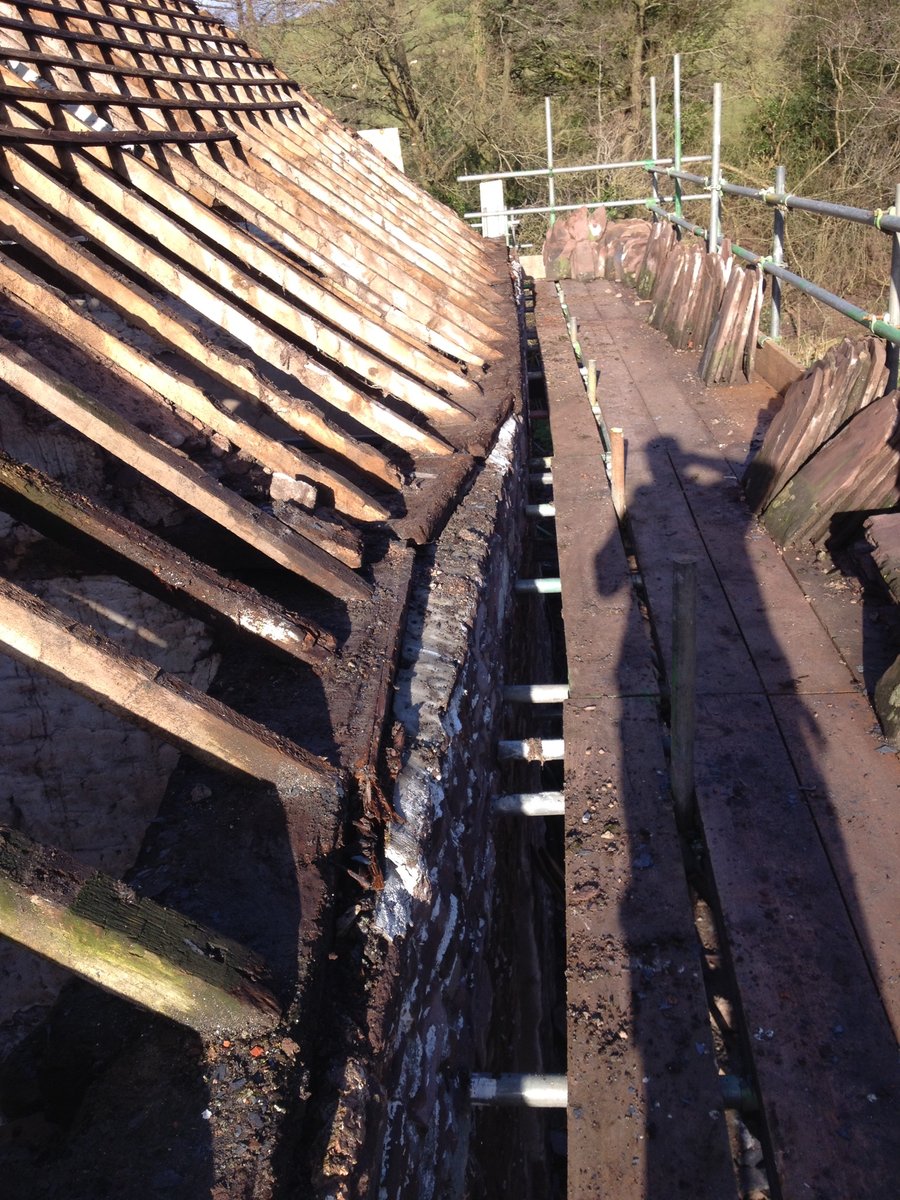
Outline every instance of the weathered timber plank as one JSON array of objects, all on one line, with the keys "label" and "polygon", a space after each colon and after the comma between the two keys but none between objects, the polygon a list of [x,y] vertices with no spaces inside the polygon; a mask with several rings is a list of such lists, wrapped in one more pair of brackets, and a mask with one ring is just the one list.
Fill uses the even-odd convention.
[{"label": "weathered timber plank", "polygon": [[8,172],[21,188],[95,238],[126,265],[141,272],[233,336],[277,369],[288,372],[323,400],[398,446],[431,454],[451,453],[451,449],[442,439],[351,386],[296,345],[268,329],[169,258],[165,258],[57,182],[17,152],[5,151],[3,157]]},{"label": "weathered timber plank", "polygon": [[[135,64],[108,63],[101,59],[91,57],[89,49],[86,56],[81,58],[50,54],[23,46],[8,45],[0,45],[0,58],[93,73],[110,75],[123,78],[187,84],[197,84],[198,76],[183,72],[141,67]],[[198,81],[213,88],[241,88],[245,90],[265,89],[273,85],[280,86],[283,81],[277,76],[246,78],[221,76],[216,79],[203,79]],[[52,38],[52,31],[47,31],[46,36]]]},{"label": "weathered timber plank", "polygon": [[[213,345],[184,317],[173,313],[158,299],[113,271],[80,246],[61,236],[54,226],[7,195],[0,198],[0,216],[15,236],[49,264],[63,271],[73,279],[79,288],[85,287],[99,295],[121,313],[230,387],[261,403],[287,424],[305,434],[312,440],[349,458],[360,468],[395,486],[399,483],[398,472],[382,453],[339,429],[305,400],[278,390],[255,373],[240,356]],[[350,503],[346,491],[342,495],[342,503]]]},{"label": "weathered timber plank", "polygon": [[762,517],[764,525],[778,542],[787,546],[806,539],[816,542],[827,536],[834,520],[843,516],[860,515],[876,509],[893,507],[900,500],[898,410],[900,406],[900,393],[893,392],[864,408],[812,456],[770,503]]},{"label": "weathered timber plank", "polygon": [[[387,509],[356,486],[293,447],[268,437],[246,421],[236,420],[207,397],[201,389],[169,368],[159,364],[102,328],[75,308],[63,302],[51,288],[22,267],[15,266],[0,253],[0,288],[6,295],[13,296],[31,311],[38,321],[52,320],[56,329],[80,347],[87,348],[126,373],[132,385],[150,393],[155,392],[181,411],[193,416],[243,449],[269,470],[322,483],[334,492],[338,507],[364,518],[386,519],[389,514]],[[358,559],[350,565],[360,565]]]},{"label": "weathered timber plank", "polygon": [[731,698],[700,697],[698,705],[697,792],[710,859],[748,1030],[754,1069],[784,1200],[832,1200],[837,1196],[853,1196],[855,1200],[881,1200],[900,1191],[900,1161],[895,1134],[900,1116],[900,1073],[894,1037],[816,829],[767,701],[746,695],[738,708]]},{"label": "weathered timber plank", "polygon": [[[126,29],[146,33],[150,39],[175,36],[180,39],[197,41],[202,45],[215,44],[234,48],[248,48],[246,43],[236,38],[217,36],[208,30],[201,32],[176,25],[171,26],[136,21],[86,7],[74,7],[41,0],[20,6],[28,11],[45,13],[58,17],[72,17],[88,23],[93,28],[99,25],[106,25],[118,29]],[[191,15],[170,9],[159,8],[148,10],[171,18],[194,19]],[[253,57],[235,56],[251,64],[264,61]],[[147,11],[129,2],[126,6],[129,10]],[[268,61],[267,66],[274,65]]]},{"label": "weathered timber plank", "polygon": [[248,586],[221,576],[212,568],[164,542],[161,538],[60,484],[31,467],[14,461],[0,450],[0,507],[70,548],[82,536],[89,547],[112,555],[117,563],[135,566],[138,581],[145,586],[148,577],[157,583],[156,594],[170,602],[184,595],[207,616],[224,617],[230,627],[260,637],[287,653],[312,664],[323,663],[337,646],[334,637],[315,623],[286,610]]},{"label": "weathered timber plank", "polygon": [[247,542],[275,562],[341,598],[368,598],[372,587],[342,563],[217,483],[182,453],[143,432],[59,376],[17,346],[0,337],[0,379],[73,428],[186,503]]},{"label": "weathered timber plank", "polygon": [[234,140],[236,134],[226,131],[209,130],[192,133],[184,131],[172,131],[168,133],[149,131],[94,130],[72,131],[39,128],[31,131],[5,126],[0,128],[0,145],[56,146],[67,147],[108,146],[130,146],[148,144],[173,143],[207,143]]},{"label": "weathered timber plank", "polygon": [[[609,424],[624,424],[632,445],[629,463],[629,501],[634,529],[649,530],[652,541],[645,537],[642,570],[654,587],[651,599],[663,647],[668,646],[671,571],[665,564],[659,570],[654,558],[647,559],[651,545],[664,547],[667,531],[681,552],[710,559],[718,585],[706,598],[701,573],[701,606],[724,594],[729,612],[722,610],[721,599],[706,610],[713,628],[700,628],[702,671],[726,690],[733,689],[701,647],[712,644],[738,672],[749,692],[758,688],[737,646],[720,645],[715,626],[727,629],[734,618],[740,626],[730,636],[743,640],[764,688],[771,693],[845,691],[853,687],[851,673],[833,652],[830,639],[775,546],[746,510],[736,479],[712,435],[693,410],[690,393],[701,385],[685,378],[679,363],[623,301],[593,289],[570,286],[570,302],[581,316],[585,352],[601,362],[601,386],[598,393]],[[669,470],[675,474],[677,489],[672,486]],[[701,539],[699,546],[691,530],[692,525]]]},{"label": "weathered timber plank", "polygon": [[75,43],[82,47],[94,46],[108,50],[115,50],[131,54],[183,62],[212,63],[232,66],[251,65],[260,68],[273,66],[270,60],[241,58],[236,56],[189,49],[183,50],[143,42],[139,43],[49,25],[18,20],[0,14],[0,28],[49,39]]},{"label": "weathered timber plank", "polygon": [[0,580],[0,644],[5,652],[139,726],[149,729],[186,752],[219,768],[235,770],[275,785],[284,795],[297,795],[306,788],[336,787],[339,776],[334,767],[173,676],[159,670],[153,663],[122,652],[108,640],[8,581]]},{"label": "weathered timber plank", "polygon": [[75,89],[69,91],[48,87],[37,88],[26,85],[0,84],[0,95],[5,99],[50,105],[81,105],[106,106],[130,110],[147,108],[158,111],[182,110],[187,112],[196,111],[210,111],[255,112],[264,113],[293,110],[297,105],[297,101],[266,101],[246,102],[222,100],[174,99],[145,96],[126,95],[114,92],[82,91]]},{"label": "weathered timber plank", "polygon": [[607,1196],[622,1200],[681,1195],[714,1200],[737,1196],[715,1063],[699,951],[671,804],[665,788],[665,767],[655,702],[627,697],[589,707],[570,700],[563,709],[565,734],[567,979],[569,1086],[568,1135],[568,1195],[571,1200],[592,1200]]},{"label": "weathered timber plank", "polygon": [[266,965],[238,944],[134,892],[120,881],[89,871],[63,852],[36,845],[12,830],[0,828],[0,934],[61,965],[109,991],[209,1036],[246,1030],[258,1035],[274,1027],[280,1016],[280,1006],[271,991]]},{"label": "weathered timber plank", "polygon": [[572,697],[656,694],[657,684],[649,658],[649,644],[631,588],[631,581],[603,463],[603,447],[574,355],[559,300],[552,285],[543,280],[536,285],[536,318],[547,390],[553,446],[553,486],[557,512],[556,525],[570,690]]},{"label": "weathered timber plank", "polygon": [[900,860],[900,761],[895,754],[882,754],[880,739],[874,736],[872,707],[864,694],[832,694],[776,697],[771,701],[793,764],[872,975],[876,981],[896,1038],[900,1040],[900,875],[896,867]]}]

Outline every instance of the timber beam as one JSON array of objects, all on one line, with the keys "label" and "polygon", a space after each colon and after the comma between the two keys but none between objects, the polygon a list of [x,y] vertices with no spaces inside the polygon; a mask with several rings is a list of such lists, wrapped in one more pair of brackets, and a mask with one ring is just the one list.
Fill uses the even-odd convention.
[{"label": "timber beam", "polygon": [[89,869],[61,851],[35,844],[16,831],[0,827],[0,934],[115,994],[209,1036],[245,1030],[255,1037],[273,1029],[282,1014],[263,962],[240,945],[147,898],[139,897],[123,882]]},{"label": "timber beam", "polygon": [[306,579],[343,600],[370,598],[372,587],[342,563],[305,538],[222,486],[181,452],[141,430],[6,339],[0,338],[0,379],[44,409],[194,509],[216,522],[281,566]]},{"label": "timber beam", "polygon": [[169,602],[187,601],[184,606],[209,618],[222,618],[232,628],[261,638],[280,650],[315,666],[329,660],[337,644],[333,636],[315,623],[290,612],[245,584],[223,577],[211,567],[168,544],[153,533],[47,477],[29,465],[18,463],[0,450],[0,506],[41,533],[71,548],[72,542],[87,541],[92,551],[112,558],[119,572]]},{"label": "timber beam", "polygon": [[417,425],[348,383],[310,356],[297,345],[272,331],[175,261],[162,256],[137,237],[87,203],[19,153],[7,149],[2,155],[9,177],[35,199],[73,223],[81,231],[102,244],[119,259],[195,309],[277,369],[287,372],[327,403],[397,446],[425,454],[452,454],[452,448],[440,437]]},{"label": "timber beam", "polygon": [[340,787],[340,774],[336,768],[174,676],[165,673],[149,661],[123,652],[113,642],[10,582],[0,579],[0,648],[14,658],[142,728],[148,729],[188,754],[221,769],[237,772],[274,785],[284,797],[295,797],[306,792]]}]

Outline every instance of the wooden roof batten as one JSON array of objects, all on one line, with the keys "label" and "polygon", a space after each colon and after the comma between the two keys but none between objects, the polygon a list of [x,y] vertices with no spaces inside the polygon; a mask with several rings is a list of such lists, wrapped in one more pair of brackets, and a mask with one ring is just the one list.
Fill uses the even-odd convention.
[{"label": "wooden roof batten", "polygon": [[[505,260],[267,60],[194,4],[90,0],[0,0],[0,295],[10,317],[0,341],[1,401],[59,421],[68,439],[169,493],[186,520],[213,522],[279,573],[278,601],[222,563],[177,547],[163,530],[143,528],[117,496],[86,494],[0,445],[0,509],[103,570],[108,570],[236,637],[258,641],[319,682],[328,711],[337,704],[342,741],[327,759],[126,653],[9,579],[0,578],[0,650],[161,737],[210,767],[251,777],[276,789],[290,822],[304,823],[302,798],[317,813],[314,846],[297,860],[313,865],[335,842],[350,778],[374,781],[416,545],[433,539],[519,392],[517,328]],[[279,1001],[267,990],[265,966],[233,946],[234,973],[206,978],[204,965],[161,957],[150,984],[125,963],[150,965],[156,951],[131,931],[134,920],[181,928],[178,912],[139,912],[117,882],[90,878],[69,862],[73,896],[103,893],[102,918],[124,937],[74,960],[70,947],[86,928],[96,937],[96,914],[47,898],[49,920],[61,935],[51,946],[23,904],[31,862],[64,862],[57,850],[8,842],[0,829],[0,888],[9,891],[11,919],[0,931],[111,990],[208,1033],[232,1022],[265,1030],[279,1020]],[[245,494],[220,478],[203,444],[257,472]],[[196,430],[184,451],[168,440],[173,428]],[[369,647],[373,669],[354,678],[360,648]]]}]

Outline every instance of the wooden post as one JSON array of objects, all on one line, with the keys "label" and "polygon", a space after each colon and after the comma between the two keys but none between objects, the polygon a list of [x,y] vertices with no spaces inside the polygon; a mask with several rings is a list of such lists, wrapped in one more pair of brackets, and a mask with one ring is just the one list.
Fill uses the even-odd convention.
[{"label": "wooden post", "polygon": [[121,881],[90,871],[62,852],[37,845],[11,829],[0,829],[0,934],[114,993],[209,1036],[245,1030],[255,1037],[276,1026],[281,1008],[271,991],[264,964],[243,947],[146,898],[138,897]]},{"label": "wooden post", "polygon": [[696,561],[689,558],[676,558],[673,564],[673,637],[671,687],[671,784],[676,816],[680,825],[684,828],[692,818],[695,802],[694,765],[694,748],[696,724]]},{"label": "wooden post", "polygon": [[613,506],[617,516],[621,519],[626,513],[625,468],[625,444],[623,430],[618,427],[612,427],[610,432],[611,484],[611,490]]},{"label": "wooden post", "polygon": [[595,359],[589,359],[587,366],[587,395],[592,411],[597,408],[597,368]]}]

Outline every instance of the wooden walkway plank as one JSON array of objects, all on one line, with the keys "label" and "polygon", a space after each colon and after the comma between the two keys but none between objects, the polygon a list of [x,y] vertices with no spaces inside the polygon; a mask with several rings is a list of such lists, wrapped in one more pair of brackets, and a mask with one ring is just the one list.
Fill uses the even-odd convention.
[{"label": "wooden walkway plank", "polygon": [[[632,593],[630,575],[608,486],[598,426],[588,404],[584,383],[577,367],[563,314],[554,288],[540,284],[537,295],[536,316],[547,394],[554,451],[553,468],[553,495],[557,508],[556,531],[561,577],[567,581],[562,594],[570,693],[573,697],[658,694],[658,685],[650,660],[647,633]],[[591,512],[590,541],[585,541],[584,514]],[[623,647],[637,646],[637,653],[623,657]]]},{"label": "wooden walkway plank", "polygon": [[[749,1035],[748,1041],[784,1200],[894,1194],[900,1184],[900,1158],[894,1134],[900,1112],[900,1079],[895,1040],[884,1006],[896,1021],[896,886],[887,874],[896,858],[898,763],[886,762],[867,733],[864,700],[853,692],[850,677],[773,544],[743,511],[736,482],[690,403],[690,389],[673,354],[600,284],[589,291],[572,284],[565,288],[586,354],[592,354],[594,323],[599,325],[601,380],[618,372],[617,422],[635,431],[634,441],[655,437],[688,508],[688,519],[723,586],[716,608],[701,608],[701,622],[718,623],[725,604],[737,620],[771,700],[754,685],[741,697],[734,688],[702,689],[698,701],[697,794],[707,845]],[[651,555],[661,564],[672,556],[664,536],[640,537],[642,511],[645,528],[666,520],[646,486],[629,492],[630,516],[655,618],[668,619],[655,602]],[[860,765],[869,775],[861,793]],[[862,800],[871,786],[875,801]]]},{"label": "wooden walkway plank", "polygon": [[634,1200],[683,1195],[698,1200],[724,1200],[737,1194],[712,1043],[697,940],[667,788],[656,704],[648,699],[623,698],[588,707],[570,700],[565,707],[566,885],[569,1094],[568,1147],[568,1200]]},{"label": "wooden walkway plank", "polygon": [[315,623],[290,612],[243,583],[223,577],[211,567],[173,547],[149,531],[65,487],[31,467],[14,461],[0,450],[0,507],[70,548],[83,537],[93,549],[112,555],[124,575],[135,575],[140,586],[149,587],[169,603],[186,598],[207,617],[223,617],[231,627],[261,638],[279,649],[303,661],[321,665],[337,647],[334,637]]},{"label": "wooden walkway plank", "polygon": [[900,1154],[896,1133],[900,1119],[900,1070],[895,1039],[870,972],[767,700],[747,695],[738,707],[732,698],[700,697],[698,716],[697,795],[752,1050],[754,1068],[784,1200],[831,1200],[838,1196],[875,1200],[900,1193]]},{"label": "wooden walkway plank", "polygon": [[39,362],[21,348],[0,337],[0,379],[146,477],[254,547],[271,560],[342,599],[368,599],[372,587],[341,562],[219,484],[183,454],[135,427]]},{"label": "wooden walkway plank", "polygon": [[538,283],[536,311],[553,440],[553,482],[571,699],[564,705],[568,1047],[569,1074],[568,1193],[570,1200],[614,1196],[619,1200],[643,1200],[650,1195],[688,1194],[706,1200],[724,1200],[736,1192],[711,1037],[698,943],[667,784],[650,641],[633,593],[630,573],[602,464],[602,446],[554,288]]},{"label": "wooden walkway plank", "polygon": [[[760,680],[768,692],[852,690],[852,674],[833,652],[828,635],[776,547],[747,511],[737,480],[710,433],[691,405],[692,390],[698,386],[654,333],[636,321],[626,307],[611,295],[571,283],[566,291],[582,318],[582,337],[587,353],[596,354],[601,370],[598,397],[610,423],[622,424],[635,450],[629,458],[629,495],[641,489],[641,504],[631,508],[634,528],[657,530],[660,544],[672,537],[671,558],[677,551],[709,557],[728,608],[716,614],[730,640],[739,637],[746,645]],[[656,579],[659,598],[654,613],[667,648],[670,605],[666,581],[644,555],[643,570]],[[761,595],[770,595],[785,636],[775,639]],[[686,504],[701,541],[688,544],[680,503]],[[638,447],[653,438],[655,469],[648,472]],[[740,665],[737,690],[756,691],[759,687]],[[653,497],[653,474],[668,480],[665,496]],[[701,589],[701,610],[711,611],[713,591],[706,600]],[[699,629],[701,640],[712,641],[716,631]],[[710,667],[701,641],[699,658]],[[734,648],[728,654],[722,662],[733,662]],[[671,484],[670,471],[677,479],[677,491]]]},{"label": "wooden walkway plank", "polygon": [[115,644],[6,580],[0,580],[0,647],[11,656],[130,721],[151,730],[180,749],[219,768],[240,772],[275,785],[284,795],[295,796],[304,790],[336,789],[340,776],[334,767],[177,678],[159,670],[152,662],[122,652]]},{"label": "wooden walkway plank", "polygon": [[848,909],[856,934],[877,984],[895,1035],[900,1043],[900,824],[897,814],[900,803],[900,769],[895,754],[885,755],[873,733],[875,718],[866,695],[858,693],[773,697],[772,704],[786,746]]}]

